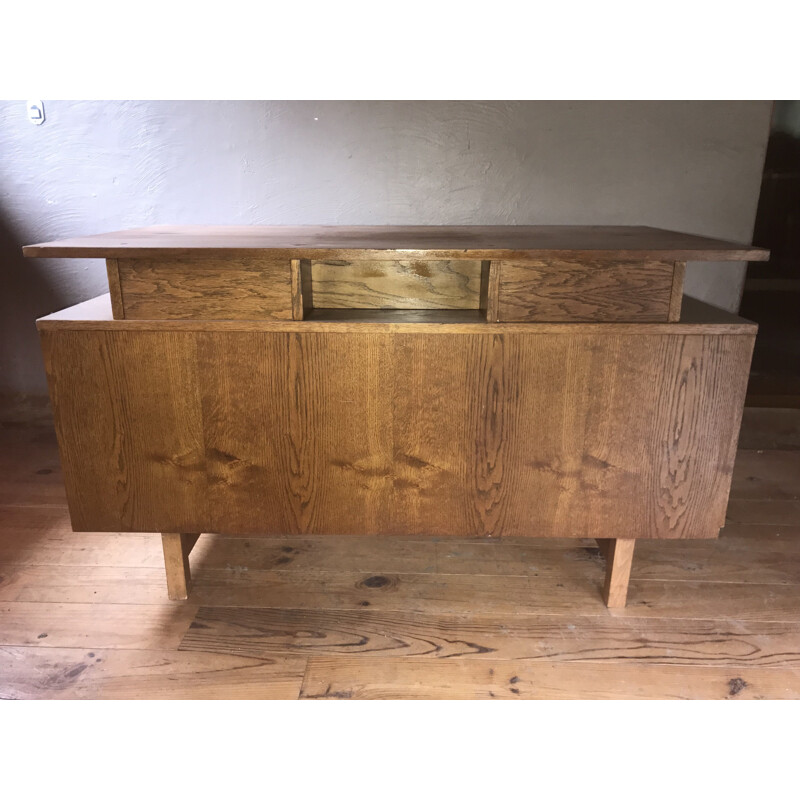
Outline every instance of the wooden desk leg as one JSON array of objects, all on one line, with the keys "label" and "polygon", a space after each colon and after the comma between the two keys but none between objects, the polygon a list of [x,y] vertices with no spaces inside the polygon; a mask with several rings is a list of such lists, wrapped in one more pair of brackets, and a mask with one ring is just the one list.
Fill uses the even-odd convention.
[{"label": "wooden desk leg", "polygon": [[200,534],[162,533],[162,542],[166,572],[168,595],[169,599],[174,600],[187,599],[191,583],[191,577],[189,559],[189,555]]},{"label": "wooden desk leg", "polygon": [[606,559],[606,573],[603,594],[604,601],[609,608],[624,608],[626,603],[635,539],[597,539],[601,551]]}]

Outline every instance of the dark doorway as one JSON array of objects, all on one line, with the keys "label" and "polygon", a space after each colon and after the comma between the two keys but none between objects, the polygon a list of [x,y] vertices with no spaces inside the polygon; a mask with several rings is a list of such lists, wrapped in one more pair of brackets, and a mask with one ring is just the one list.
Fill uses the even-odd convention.
[{"label": "dark doorway", "polygon": [[774,111],[754,232],[754,244],[769,248],[772,254],[769,264],[752,263],[748,265],[740,315],[759,323],[759,331],[755,346],[747,399],[748,406],[800,407],[800,100],[776,101]]}]

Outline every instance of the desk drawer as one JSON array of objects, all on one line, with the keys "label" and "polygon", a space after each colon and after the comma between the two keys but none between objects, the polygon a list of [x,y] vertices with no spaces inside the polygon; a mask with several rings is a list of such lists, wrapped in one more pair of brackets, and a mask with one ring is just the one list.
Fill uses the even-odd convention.
[{"label": "desk drawer", "polygon": [[154,320],[165,319],[292,319],[290,263],[288,259],[257,255],[232,258],[193,257],[111,259],[107,261],[110,289],[115,319]]},{"label": "desk drawer", "polygon": [[622,262],[598,261],[543,260],[525,262],[503,261],[493,265],[498,269],[497,322],[664,322],[679,318],[684,264],[660,261]]}]

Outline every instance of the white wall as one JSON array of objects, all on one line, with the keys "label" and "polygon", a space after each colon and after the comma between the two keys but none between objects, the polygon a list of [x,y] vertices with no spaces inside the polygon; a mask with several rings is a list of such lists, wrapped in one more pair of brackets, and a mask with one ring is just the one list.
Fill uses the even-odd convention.
[{"label": "white wall", "polygon": [[[18,249],[24,244],[129,227],[167,223],[326,224],[640,224],[750,242],[772,107],[768,102],[46,102],[46,122],[38,128],[27,121],[24,102],[0,101],[0,393],[44,393],[46,389],[34,318],[106,291],[103,261],[23,260]],[[738,308],[744,266],[729,265],[689,266],[686,291],[730,310]]]}]

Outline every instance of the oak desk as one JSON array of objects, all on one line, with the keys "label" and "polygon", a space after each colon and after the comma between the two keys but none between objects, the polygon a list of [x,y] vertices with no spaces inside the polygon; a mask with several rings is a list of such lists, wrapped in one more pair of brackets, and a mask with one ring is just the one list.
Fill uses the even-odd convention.
[{"label": "oak desk", "polygon": [[608,558],[604,597],[609,606],[624,606],[635,539],[716,537],[723,526],[756,325],[681,295],[685,261],[766,260],[768,251],[743,245],[643,227],[162,227],[158,226],[25,247],[27,256],[106,258],[111,293],[38,320],[73,528],[78,531],[157,531],[162,533],[170,598],[186,598],[190,582],[188,554],[199,533],[263,535],[310,534],[596,537]]}]

